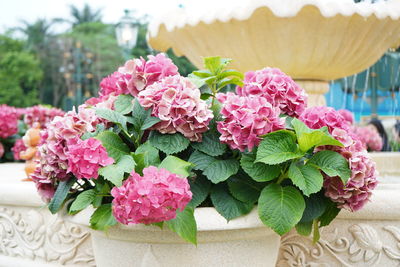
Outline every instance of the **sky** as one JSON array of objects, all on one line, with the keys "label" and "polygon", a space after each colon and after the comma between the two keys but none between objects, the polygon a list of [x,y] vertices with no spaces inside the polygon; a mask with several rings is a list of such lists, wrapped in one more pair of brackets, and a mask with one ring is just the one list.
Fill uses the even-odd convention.
[{"label": "sky", "polygon": [[[155,16],[168,6],[176,6],[192,0],[85,0],[0,0],[0,33],[2,33],[8,28],[20,25],[20,20],[23,19],[29,22],[32,22],[39,18],[45,18],[49,19],[58,17],[67,18],[69,17],[69,10],[68,6],[71,4],[81,8],[87,3],[94,8],[102,8],[103,22],[108,23],[117,23],[124,14],[124,9],[135,9],[138,16],[146,14],[153,16]],[[61,31],[63,26],[58,26],[59,28],[52,29],[54,31]]]}]

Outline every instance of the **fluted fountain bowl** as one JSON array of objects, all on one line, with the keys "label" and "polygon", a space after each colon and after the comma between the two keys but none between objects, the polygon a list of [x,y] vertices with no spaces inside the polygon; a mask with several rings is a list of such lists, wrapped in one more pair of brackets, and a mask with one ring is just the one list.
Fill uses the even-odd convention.
[{"label": "fluted fountain bowl", "polygon": [[[177,55],[184,55],[199,68],[203,66],[202,57],[217,55],[234,59],[230,67],[243,71],[255,70],[270,66],[277,67],[297,80],[322,81],[316,84],[302,83],[309,94],[320,94],[322,89],[328,90],[327,81],[358,73],[376,62],[388,48],[400,46],[400,0],[394,0],[376,3],[355,3],[351,0],[249,0],[247,1],[215,1],[211,4],[201,1],[185,8],[166,11],[165,15],[161,15],[150,24],[148,42],[155,49],[162,51],[172,48]],[[322,100],[314,99],[320,104],[324,104]]]}]

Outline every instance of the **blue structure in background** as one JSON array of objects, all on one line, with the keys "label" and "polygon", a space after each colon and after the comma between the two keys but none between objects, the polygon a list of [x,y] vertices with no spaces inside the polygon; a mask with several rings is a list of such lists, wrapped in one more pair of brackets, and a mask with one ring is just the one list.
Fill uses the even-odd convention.
[{"label": "blue structure in background", "polygon": [[396,52],[391,52],[385,54],[377,63],[361,73],[338,80],[334,81],[331,85],[330,91],[326,95],[327,105],[339,109],[346,108],[354,113],[357,121],[363,116],[400,116],[400,53]]}]

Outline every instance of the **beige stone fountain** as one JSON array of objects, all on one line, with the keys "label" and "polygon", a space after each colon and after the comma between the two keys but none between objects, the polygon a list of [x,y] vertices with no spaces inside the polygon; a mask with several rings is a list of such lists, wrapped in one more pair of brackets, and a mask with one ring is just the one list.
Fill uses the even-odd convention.
[{"label": "beige stone fountain", "polygon": [[[256,70],[268,66],[277,67],[292,76],[309,93],[309,105],[325,105],[324,95],[329,89],[329,81],[357,73],[372,65],[390,48],[400,46],[400,0],[383,1],[373,4],[364,2],[356,4],[351,0],[261,0],[239,1],[213,1],[209,0],[179,9],[168,11],[150,26],[148,41],[154,49],[163,51],[172,48],[177,55],[186,55],[197,67],[202,68],[202,57],[217,55],[234,59],[231,67],[241,71]],[[330,226],[323,229],[321,240],[314,245],[309,238],[299,236],[294,232],[290,233],[282,238],[277,266],[400,266],[400,153],[375,153],[371,155],[377,163],[380,174],[381,184],[375,192],[370,203],[361,212],[353,213],[342,211],[334,222]]]}]

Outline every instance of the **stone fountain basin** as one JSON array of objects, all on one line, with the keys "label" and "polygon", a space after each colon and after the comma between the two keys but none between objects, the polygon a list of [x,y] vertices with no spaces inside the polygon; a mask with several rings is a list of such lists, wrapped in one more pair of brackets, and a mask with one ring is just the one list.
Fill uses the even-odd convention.
[{"label": "stone fountain basin", "polygon": [[400,2],[396,0],[375,4],[364,3],[356,4],[351,0],[290,0],[250,0],[248,1],[233,1],[228,5],[217,3],[203,12],[199,8],[170,10],[163,16],[158,17],[150,26],[148,41],[152,48],[163,51],[172,48],[176,54],[186,56],[199,68],[203,67],[203,57],[217,55],[234,59],[230,67],[242,71],[257,70],[268,66],[277,67],[297,80],[321,80],[328,81],[358,73],[376,62],[389,47],[397,47],[400,43]]}]

